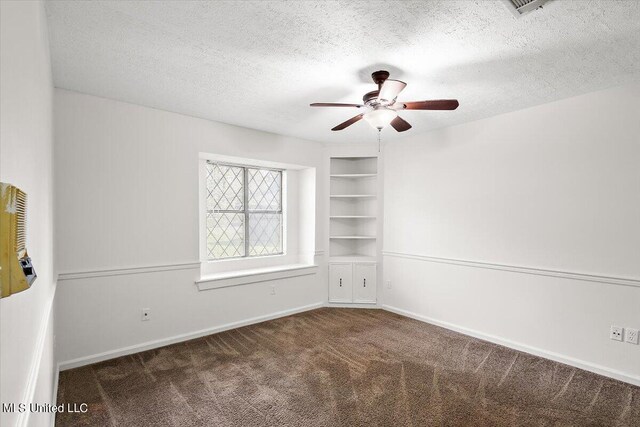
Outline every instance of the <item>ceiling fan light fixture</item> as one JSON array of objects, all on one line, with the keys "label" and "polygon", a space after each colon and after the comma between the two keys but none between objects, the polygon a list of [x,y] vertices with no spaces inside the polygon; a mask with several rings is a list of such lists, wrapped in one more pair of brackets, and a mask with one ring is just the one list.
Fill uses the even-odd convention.
[{"label": "ceiling fan light fixture", "polygon": [[[341,131],[364,118],[373,128],[380,131],[389,124],[398,132],[405,132],[413,127],[398,115],[397,110],[454,110],[460,105],[456,99],[448,99],[402,102],[396,102],[397,97],[407,85],[403,81],[388,79],[389,71],[380,70],[372,73],[373,82],[378,86],[378,90],[370,91],[363,96],[363,104],[329,103],[311,103],[310,107],[344,107],[361,108],[365,111],[332,128],[331,131]],[[523,0],[509,0],[513,1],[525,1]]]},{"label": "ceiling fan light fixture", "polygon": [[380,130],[389,125],[391,121],[397,117],[397,111],[386,108],[378,108],[369,112],[364,115],[364,119],[375,129]]}]

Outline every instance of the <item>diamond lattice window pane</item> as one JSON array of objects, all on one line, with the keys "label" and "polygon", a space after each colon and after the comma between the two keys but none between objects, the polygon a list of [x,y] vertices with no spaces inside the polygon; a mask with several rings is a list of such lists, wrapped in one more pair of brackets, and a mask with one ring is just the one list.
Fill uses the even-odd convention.
[{"label": "diamond lattice window pane", "polygon": [[243,168],[219,164],[207,163],[207,211],[220,210],[227,210],[240,211],[244,209],[244,174]]},{"label": "diamond lattice window pane", "polygon": [[244,220],[245,218],[243,213],[219,213],[211,212],[207,214],[207,249],[208,259],[218,259],[245,256],[245,231]]},{"label": "diamond lattice window pane", "polygon": [[282,214],[266,213],[249,213],[249,256],[271,255],[282,253]]},{"label": "diamond lattice window pane", "polygon": [[254,169],[248,168],[248,189],[249,191],[248,206],[250,210],[267,211],[281,211],[281,205],[282,172],[262,169]]}]

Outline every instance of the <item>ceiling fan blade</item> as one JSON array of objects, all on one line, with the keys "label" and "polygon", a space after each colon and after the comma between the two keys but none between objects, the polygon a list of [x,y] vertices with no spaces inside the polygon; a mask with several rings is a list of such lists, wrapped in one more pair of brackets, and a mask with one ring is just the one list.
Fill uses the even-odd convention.
[{"label": "ceiling fan blade", "polygon": [[401,117],[397,116],[397,117],[393,119],[390,123],[390,124],[395,130],[399,132],[403,132],[411,128],[412,126],[407,122],[403,119]]},{"label": "ceiling fan blade", "polygon": [[394,107],[395,109],[418,110],[455,110],[459,106],[459,102],[454,99],[452,100],[433,100],[425,101],[403,102],[398,102]]},{"label": "ceiling fan blade", "polygon": [[396,80],[386,79],[383,84],[378,95],[378,100],[381,102],[390,102],[394,101],[400,92],[406,87],[406,83]]},{"label": "ceiling fan blade", "polygon": [[312,107],[351,107],[360,108],[364,106],[360,104],[354,104],[334,103],[313,103],[309,105]]},{"label": "ceiling fan blade", "polygon": [[364,113],[357,115],[331,129],[333,131],[337,131],[342,130],[351,125],[357,122],[363,118],[364,114]]}]

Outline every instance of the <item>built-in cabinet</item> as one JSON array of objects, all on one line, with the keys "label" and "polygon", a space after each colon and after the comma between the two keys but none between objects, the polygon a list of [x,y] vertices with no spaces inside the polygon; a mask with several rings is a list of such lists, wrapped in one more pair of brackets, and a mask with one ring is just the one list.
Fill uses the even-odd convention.
[{"label": "built-in cabinet", "polygon": [[353,302],[360,303],[376,303],[377,277],[376,272],[377,264],[373,263],[353,263]]},{"label": "built-in cabinet", "polygon": [[379,208],[378,193],[378,158],[374,156],[366,157],[330,157],[329,244],[329,303],[368,303],[375,304],[377,300],[377,291],[378,219]]},{"label": "built-in cabinet", "polygon": [[376,271],[376,263],[329,263],[329,301],[337,303],[376,303],[377,276]]},{"label": "built-in cabinet", "polygon": [[329,266],[329,301],[334,302],[352,302],[353,298],[353,271],[351,263],[331,263]]}]

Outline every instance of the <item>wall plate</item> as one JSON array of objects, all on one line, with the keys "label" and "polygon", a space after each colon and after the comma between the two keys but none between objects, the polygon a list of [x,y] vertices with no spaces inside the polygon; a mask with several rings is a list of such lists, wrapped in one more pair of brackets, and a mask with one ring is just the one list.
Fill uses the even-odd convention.
[{"label": "wall plate", "polygon": [[624,336],[626,342],[629,343],[637,345],[639,344],[639,330],[634,328],[626,328],[625,334],[625,338]]},{"label": "wall plate", "polygon": [[624,329],[621,327],[612,325],[610,329],[610,339],[618,341],[623,341],[623,337],[622,339]]}]

